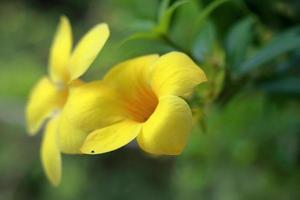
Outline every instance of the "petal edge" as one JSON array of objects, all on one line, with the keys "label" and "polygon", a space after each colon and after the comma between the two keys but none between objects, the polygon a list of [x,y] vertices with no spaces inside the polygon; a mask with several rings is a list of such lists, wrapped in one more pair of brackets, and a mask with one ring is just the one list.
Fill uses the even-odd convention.
[{"label": "petal edge", "polygon": [[115,150],[124,146],[134,139],[139,134],[142,124],[138,123],[132,121],[126,120],[104,128],[96,130],[89,134],[81,148],[81,152],[87,154],[99,154],[109,152]]},{"label": "petal edge", "polygon": [[53,186],[58,186],[61,180],[62,163],[61,159],[61,155],[57,145],[57,131],[58,119],[57,117],[55,118],[50,120],[47,125],[45,130],[45,134],[43,138],[41,149],[41,159],[44,170],[47,176],[47,177]]},{"label": "petal edge", "polygon": [[183,150],[185,146],[188,136],[192,126],[192,116],[191,111],[188,105],[184,100],[179,97],[175,96],[164,96],[159,99],[159,103],[155,111],[150,117],[143,125],[142,132],[138,135],[137,139],[138,143],[143,150],[147,152],[152,154],[163,155],[176,155],[180,154]]},{"label": "petal edge", "polygon": [[152,86],[154,90],[158,96],[168,95],[172,95],[179,96],[183,97],[192,92],[194,87],[199,84],[203,82],[207,81],[206,76],[202,69],[195,64],[186,54],[179,52],[170,52],[160,57],[160,58],[155,64],[154,70],[152,76]]},{"label": "petal edge", "polygon": [[64,84],[68,82],[69,77],[69,73],[67,68],[67,64],[70,57],[72,46],[72,32],[70,23],[67,17],[63,16],[60,19],[60,21],[51,46],[50,53],[48,70],[52,81],[58,84]]},{"label": "petal edge", "polygon": [[58,91],[56,87],[47,77],[42,77],[44,78],[40,79],[31,92],[26,108],[26,112],[27,128],[30,135],[35,135],[41,127],[44,121],[56,111],[54,110],[60,109],[64,103],[67,95],[67,91],[61,90],[63,91]]},{"label": "petal edge", "polygon": [[84,74],[95,59],[98,54],[105,44],[108,39],[109,35],[110,34],[108,25],[104,23],[100,24],[99,24],[92,28],[89,32],[84,35],[75,48],[71,56],[70,60],[68,64],[68,68],[71,76],[70,81],[74,80],[78,78],[83,74]]}]

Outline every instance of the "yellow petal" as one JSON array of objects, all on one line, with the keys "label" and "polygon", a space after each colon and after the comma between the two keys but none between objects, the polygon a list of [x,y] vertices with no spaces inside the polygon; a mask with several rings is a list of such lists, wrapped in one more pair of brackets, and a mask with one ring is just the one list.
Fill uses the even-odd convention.
[{"label": "yellow petal", "polygon": [[110,89],[100,81],[95,81],[72,89],[69,96],[67,101],[64,107],[63,114],[73,126],[87,132],[103,127],[124,119],[122,107],[119,101],[118,96],[114,91]]},{"label": "yellow petal", "polygon": [[50,120],[47,125],[46,127],[45,134],[43,138],[41,149],[41,158],[43,167],[46,174],[49,180],[54,186],[58,186],[60,182],[61,178],[62,165],[61,156],[60,152],[57,145],[57,133],[58,117],[54,117],[56,118]]},{"label": "yellow petal", "polygon": [[58,127],[58,145],[61,152],[69,154],[79,154],[80,152],[80,148],[83,143],[89,132],[86,132],[79,129],[75,127],[69,122],[67,117],[62,112],[60,119],[60,121]]},{"label": "yellow petal", "polygon": [[89,134],[83,145],[81,149],[81,152],[87,154],[98,154],[107,152],[115,150],[124,146],[134,139],[139,133],[141,129],[142,125],[138,123],[131,121],[126,120],[101,129],[96,130]]},{"label": "yellow petal", "polygon": [[121,92],[127,95],[130,93],[135,92],[136,87],[140,87],[138,86],[142,84],[148,84],[150,87],[150,78],[152,71],[152,67],[154,63],[158,60],[159,56],[154,54],[155,55],[151,55],[143,56],[139,57],[125,61],[115,66],[107,73],[103,79],[105,83],[110,85],[111,86],[119,92]]},{"label": "yellow petal", "polygon": [[87,70],[94,60],[99,52],[102,48],[107,40],[109,36],[109,29],[107,24],[102,23],[102,24],[97,25],[86,34],[79,42],[71,56],[68,66],[71,76],[71,80],[77,79],[79,77]]},{"label": "yellow petal", "polygon": [[31,135],[35,134],[40,128],[45,120],[54,113],[54,112],[62,107],[65,101],[67,95],[67,91],[63,90],[59,91],[52,82],[50,82],[48,78],[44,76],[37,84],[32,91],[30,95],[26,109],[26,115],[28,131]]},{"label": "yellow petal", "polygon": [[67,67],[68,59],[69,61],[72,45],[72,35],[71,26],[69,21],[65,16],[61,17],[61,18],[50,50],[49,69],[49,73],[52,81],[56,83],[61,84],[68,82],[69,77],[69,73]]},{"label": "yellow petal", "polygon": [[186,55],[182,53],[178,52],[171,52],[160,57],[160,59],[155,63],[154,70],[152,76],[152,86],[157,95],[161,96],[164,95],[168,95],[185,96],[188,94],[190,94],[195,86],[207,80],[204,72]]},{"label": "yellow petal", "polygon": [[154,93],[151,89],[150,84],[152,69],[153,64],[159,59],[158,55],[148,55],[128,60],[117,65],[110,70],[104,78],[104,82],[110,87],[114,89],[119,96],[119,100],[122,102],[123,106],[127,112],[127,117],[133,120],[141,122],[148,116],[148,113],[152,113],[157,103],[157,98]]},{"label": "yellow petal", "polygon": [[156,109],[149,119],[143,124],[142,132],[138,135],[137,139],[139,144],[141,148],[147,152],[154,154],[165,155],[176,155],[180,154],[185,146],[188,136],[191,130],[192,124],[192,116],[191,111],[189,107],[185,101],[179,97],[173,96],[164,96],[159,99],[159,103]]}]

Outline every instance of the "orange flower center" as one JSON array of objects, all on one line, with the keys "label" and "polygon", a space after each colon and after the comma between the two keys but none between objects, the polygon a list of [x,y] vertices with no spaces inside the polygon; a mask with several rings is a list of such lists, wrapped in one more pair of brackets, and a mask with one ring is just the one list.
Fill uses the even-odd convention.
[{"label": "orange flower center", "polygon": [[128,112],[130,116],[134,121],[141,122],[145,122],[151,116],[155,109],[158,103],[158,99],[154,92],[149,87],[143,86],[145,87],[140,87],[135,90],[135,94],[133,95],[126,95],[126,97],[124,97],[125,107]]}]

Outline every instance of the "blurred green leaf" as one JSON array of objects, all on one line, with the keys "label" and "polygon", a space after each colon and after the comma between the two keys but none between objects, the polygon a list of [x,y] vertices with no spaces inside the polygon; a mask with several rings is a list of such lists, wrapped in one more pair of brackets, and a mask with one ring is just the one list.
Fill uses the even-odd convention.
[{"label": "blurred green leaf", "polygon": [[189,3],[185,4],[185,5],[180,7],[176,13],[176,15],[174,18],[174,22],[168,34],[170,38],[171,38],[179,45],[185,49],[191,49],[191,41],[189,41],[196,38],[190,38],[192,32],[194,27],[192,25],[199,13],[199,8],[198,1],[194,0],[190,0]]},{"label": "blurred green leaf", "polygon": [[289,30],[277,36],[268,44],[253,57],[247,60],[243,63],[242,63],[240,69],[239,67],[238,73],[241,75],[251,72],[266,63],[273,60],[274,59],[278,56],[300,47],[300,27],[296,27]]},{"label": "blurred green leaf", "polygon": [[213,23],[207,21],[203,26],[203,27],[200,31],[196,37],[194,42],[193,43],[193,47],[192,52],[194,56],[198,59],[203,62],[206,56],[212,51],[214,44],[216,40],[216,30]]},{"label": "blurred green leaf", "polygon": [[197,23],[202,23],[206,17],[210,15],[214,10],[224,3],[229,1],[231,0],[216,0],[212,2],[206,7],[205,8],[200,14],[197,19]]},{"label": "blurred green leaf", "polygon": [[161,19],[166,11],[170,4],[170,0],[162,0],[162,1],[159,7],[158,14],[158,19]]},{"label": "blurred green leaf", "polygon": [[198,101],[200,100],[204,105],[207,105],[211,103],[217,98],[221,91],[224,86],[225,69],[224,58],[225,57],[223,49],[219,47],[218,43],[215,43],[211,48],[210,52],[203,56],[205,56],[204,62],[200,65],[203,70],[205,71],[208,81],[203,84],[200,85],[196,90],[196,94],[199,96]]},{"label": "blurred green leaf", "polygon": [[228,67],[234,70],[238,68],[239,66],[244,60],[251,41],[252,41],[253,37],[253,33],[252,28],[254,23],[254,19],[251,17],[247,17],[239,21],[230,29],[226,39],[225,40],[225,45],[227,56],[227,63]]},{"label": "blurred green leaf", "polygon": [[151,31],[147,32],[141,32],[135,33],[126,38],[121,44],[122,45],[128,42],[133,40],[148,39],[148,40],[151,39],[157,39],[161,36],[156,32]]},{"label": "blurred green leaf", "polygon": [[281,94],[285,94],[300,95],[300,80],[297,78],[287,78],[287,79],[272,81],[260,85],[260,89],[261,88],[267,92],[272,93]]},{"label": "blurred green leaf", "polygon": [[[296,71],[296,69],[300,70],[300,64],[299,66],[300,60],[300,48],[298,49],[297,49],[292,53],[291,54],[288,59],[287,59],[280,63],[276,66],[276,70],[275,72],[277,76],[282,76],[283,74],[287,74],[289,73],[293,75]],[[300,72],[299,70],[298,75]]]},{"label": "blurred green leaf", "polygon": [[146,32],[152,29],[156,24],[156,22],[152,20],[139,19],[133,22],[128,25],[127,26],[128,30],[136,32]]},{"label": "blurred green leaf", "polygon": [[189,2],[188,1],[182,0],[183,1],[178,1],[176,2],[168,8],[164,10],[164,13],[161,13],[161,15],[159,19],[158,24],[154,29],[157,32],[161,34],[166,34],[169,30],[171,19],[173,15],[177,8],[178,8],[184,4]]},{"label": "blurred green leaf", "polygon": [[172,6],[168,7],[169,3],[169,0],[164,0],[166,1],[162,1],[162,2],[159,9],[159,15],[158,24],[153,26],[154,27],[150,28],[148,32],[141,32],[135,33],[131,35],[122,42],[121,45],[122,45],[130,41],[134,40],[147,39],[145,40],[159,39],[162,35],[166,35],[169,29],[171,19],[176,9],[180,6],[188,2],[189,1],[179,1],[175,2]]},{"label": "blurred green leaf", "polygon": [[[264,97],[261,93],[250,94],[248,93],[238,96],[233,99],[223,108],[213,106],[205,110],[207,122],[207,132],[203,135],[199,124],[195,128],[190,137],[184,156],[178,158],[181,164],[176,166],[178,172],[176,176],[178,180],[176,181],[179,199],[274,199],[278,200],[285,199],[294,199],[299,193],[295,188],[298,184],[298,156],[297,152],[299,149],[299,104],[292,104],[282,107],[274,106],[273,101]],[[198,181],[194,181],[196,176],[198,177]],[[282,186],[288,184],[288,186],[283,188]],[[242,189],[237,189],[237,185]]]},{"label": "blurred green leaf", "polygon": [[195,20],[195,30],[193,34],[197,34],[195,32],[202,26],[208,16],[217,8],[224,3],[231,1],[232,0],[216,0],[212,2],[202,10],[201,11],[200,13]]}]

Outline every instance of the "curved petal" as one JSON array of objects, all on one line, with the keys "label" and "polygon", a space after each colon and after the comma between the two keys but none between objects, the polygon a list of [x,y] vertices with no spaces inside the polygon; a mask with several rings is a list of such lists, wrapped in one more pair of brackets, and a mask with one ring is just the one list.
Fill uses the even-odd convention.
[{"label": "curved petal", "polygon": [[75,127],[69,122],[67,117],[62,112],[60,119],[60,121],[58,127],[58,145],[61,152],[69,154],[80,154],[80,148],[82,144],[87,136],[89,132],[86,132],[79,129]]},{"label": "curved petal", "polygon": [[31,135],[35,134],[39,130],[43,123],[55,110],[60,109],[63,105],[65,101],[67,94],[66,90],[59,91],[52,82],[50,82],[48,78],[44,76],[37,84],[32,91],[30,95],[28,103],[26,109],[26,115],[28,131]]},{"label": "curved petal", "polygon": [[71,80],[77,79],[79,77],[85,72],[94,60],[99,52],[102,48],[106,42],[109,36],[109,29],[107,24],[102,23],[97,25],[88,32],[79,42],[71,56],[68,66],[70,72],[71,78]]},{"label": "curved petal", "polygon": [[57,117],[55,118],[50,120],[47,125],[46,127],[45,134],[43,138],[41,149],[41,157],[42,165],[47,176],[49,180],[54,186],[58,186],[60,182],[61,178],[62,165],[61,156],[59,149],[57,145],[57,131],[58,119]]},{"label": "curved petal", "polygon": [[89,134],[82,146],[81,148],[81,152],[87,154],[99,154],[104,153],[115,150],[124,146],[134,139],[139,134],[141,130],[142,124],[131,121],[126,120],[101,129],[96,130]]},{"label": "curved petal", "polygon": [[185,146],[188,136],[191,130],[192,124],[192,116],[191,111],[188,105],[184,100],[179,97],[173,96],[164,96],[159,99],[159,103],[156,109],[149,119],[144,123],[141,134],[138,135],[137,139],[140,146],[144,151],[154,154],[167,155],[176,155],[180,154]]},{"label": "curved petal", "polygon": [[68,120],[70,124],[74,127],[87,132],[90,132],[121,120],[125,118],[124,112],[122,106],[119,101],[118,96],[114,91],[109,88],[101,81],[95,81],[72,89],[63,110],[63,114]]},{"label": "curved petal", "polygon": [[153,64],[159,59],[158,55],[148,55],[128,60],[117,65],[110,70],[104,78],[103,81],[113,89],[114,89],[119,96],[120,101],[127,112],[127,117],[132,119],[138,121],[142,122],[148,115],[148,113],[152,113],[157,103],[157,98],[154,93],[151,89],[150,84],[152,69]]},{"label": "curved petal", "polygon": [[192,92],[193,88],[197,85],[207,80],[205,74],[188,56],[183,53],[177,52],[171,52],[160,57],[160,59],[155,63],[154,70],[152,76],[152,86],[157,95],[160,96],[166,95],[185,96]]},{"label": "curved petal", "polygon": [[69,78],[69,73],[67,68],[68,60],[69,60],[72,47],[72,35],[71,26],[69,20],[64,16],[62,16],[59,24],[50,50],[49,69],[49,73],[52,81],[59,84],[67,83]]},{"label": "curved petal", "polygon": [[109,84],[119,92],[126,93],[131,92],[135,92],[134,88],[135,88],[141,84],[146,84],[150,86],[150,78],[152,71],[152,67],[154,63],[158,60],[159,56],[155,54],[151,55],[148,55],[139,57],[125,61],[115,66],[108,72],[107,73],[103,79],[106,84]]}]

